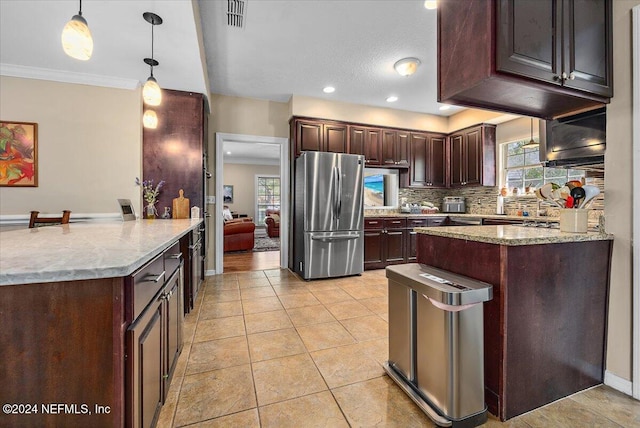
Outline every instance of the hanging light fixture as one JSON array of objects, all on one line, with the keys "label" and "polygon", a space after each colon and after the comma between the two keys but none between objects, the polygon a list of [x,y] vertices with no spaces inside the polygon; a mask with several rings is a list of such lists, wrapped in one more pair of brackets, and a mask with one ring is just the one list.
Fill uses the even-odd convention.
[{"label": "hanging light fixture", "polygon": [[398,61],[394,64],[394,68],[400,75],[405,76],[409,76],[414,74],[421,62],[418,58],[408,57],[409,58],[404,58]]},{"label": "hanging light fixture", "polygon": [[531,149],[538,148],[540,144],[536,142],[533,138],[533,118],[531,118],[530,121],[530,141],[522,146],[520,146],[524,149]]},{"label": "hanging light fixture", "polygon": [[71,57],[76,59],[85,61],[91,58],[93,47],[93,41],[91,33],[88,27],[87,22],[82,16],[82,0],[80,0],[79,14],[73,16],[69,22],[64,26],[61,37],[61,40],[64,52]]},{"label": "hanging light fixture", "polygon": [[152,129],[156,129],[158,124],[158,118],[156,112],[150,109],[148,109],[144,112],[143,117],[143,126],[146,128]]},{"label": "hanging light fixture", "polygon": [[153,67],[159,65],[159,62],[153,58],[154,54],[154,34],[153,30],[154,26],[162,24],[163,20],[156,14],[149,12],[143,13],[143,18],[152,25],[152,47],[151,58],[143,58],[145,63],[150,66],[150,76],[145,83],[142,91],[144,102],[149,105],[156,106],[160,105],[162,97],[161,89],[153,75]]}]

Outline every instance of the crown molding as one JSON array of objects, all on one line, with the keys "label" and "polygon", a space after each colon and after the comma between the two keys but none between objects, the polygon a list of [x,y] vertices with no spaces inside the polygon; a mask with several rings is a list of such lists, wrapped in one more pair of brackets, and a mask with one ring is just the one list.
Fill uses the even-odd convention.
[{"label": "crown molding", "polygon": [[138,80],[81,73],[34,67],[11,64],[0,63],[0,75],[4,76],[43,80],[67,83],[88,85],[131,90],[136,89],[140,83]]}]

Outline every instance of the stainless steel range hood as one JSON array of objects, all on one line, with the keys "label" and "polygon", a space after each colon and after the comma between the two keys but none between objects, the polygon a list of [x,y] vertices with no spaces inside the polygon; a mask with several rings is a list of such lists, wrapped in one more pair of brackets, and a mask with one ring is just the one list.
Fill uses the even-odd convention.
[{"label": "stainless steel range hood", "polygon": [[604,157],[606,145],[606,107],[550,121],[540,120],[540,160],[544,166],[601,171],[604,170]]}]

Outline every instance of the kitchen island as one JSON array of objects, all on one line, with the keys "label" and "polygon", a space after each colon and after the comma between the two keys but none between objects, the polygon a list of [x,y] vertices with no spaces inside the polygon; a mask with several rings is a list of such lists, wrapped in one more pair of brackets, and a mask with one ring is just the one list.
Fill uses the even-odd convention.
[{"label": "kitchen island", "polygon": [[484,304],[484,335],[485,399],[490,412],[505,420],[603,382],[611,253],[613,240],[611,235],[595,233],[575,234],[546,229],[518,226],[418,227],[417,262],[493,284],[493,299]]},{"label": "kitchen island", "polygon": [[[149,413],[155,414],[164,399],[162,395],[170,378],[181,343],[179,320],[183,310],[181,303],[181,257],[179,240],[200,226],[202,219],[188,220],[152,220],[80,223],[0,232],[0,239],[0,367],[0,403],[13,405],[0,414],[0,426],[77,426],[110,427],[150,425]],[[158,367],[146,366],[146,373],[139,366],[150,356]],[[138,383],[157,378],[157,382],[149,387]],[[143,387],[147,388],[143,402],[137,400]],[[142,335],[135,326],[145,327]]]}]

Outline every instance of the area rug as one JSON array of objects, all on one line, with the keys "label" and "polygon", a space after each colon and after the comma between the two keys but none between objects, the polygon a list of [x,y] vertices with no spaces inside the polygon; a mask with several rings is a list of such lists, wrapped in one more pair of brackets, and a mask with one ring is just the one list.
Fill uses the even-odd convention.
[{"label": "area rug", "polygon": [[254,238],[254,245],[253,252],[274,251],[280,251],[280,242],[279,237],[273,238],[266,236],[259,236]]}]

